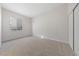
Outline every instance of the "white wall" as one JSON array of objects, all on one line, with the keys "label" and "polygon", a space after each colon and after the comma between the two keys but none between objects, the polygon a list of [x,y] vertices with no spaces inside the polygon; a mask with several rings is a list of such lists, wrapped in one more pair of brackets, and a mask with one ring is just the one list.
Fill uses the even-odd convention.
[{"label": "white wall", "polygon": [[71,48],[73,49],[73,12],[71,12],[71,14],[69,16],[69,43]]},{"label": "white wall", "polygon": [[[41,14],[34,18],[33,19],[33,34],[34,36],[38,36],[41,37],[42,35],[47,38],[51,38],[57,40],[57,41],[66,42],[67,44],[68,40],[68,35],[67,37],[68,33],[68,24],[67,11],[67,5],[62,5],[62,6],[55,8],[49,12]],[[38,12],[39,12],[39,11],[38,10]]]},{"label": "white wall", "polygon": [[1,37],[2,39],[1,34],[1,4],[0,7],[0,47],[1,45]]},{"label": "white wall", "polygon": [[79,4],[74,11],[74,49],[75,53],[79,56]]},{"label": "white wall", "polygon": [[[10,40],[22,37],[24,37],[27,36],[25,37],[32,35],[32,22],[31,18],[23,16],[14,12],[9,11],[3,8],[2,11],[2,41]],[[22,30],[18,30],[14,31],[10,30],[10,27],[9,22],[10,16],[14,16],[14,17],[22,19]]]}]

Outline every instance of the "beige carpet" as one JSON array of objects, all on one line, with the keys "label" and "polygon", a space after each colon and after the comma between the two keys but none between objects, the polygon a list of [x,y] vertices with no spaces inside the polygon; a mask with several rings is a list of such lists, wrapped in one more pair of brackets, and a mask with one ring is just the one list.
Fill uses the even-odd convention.
[{"label": "beige carpet", "polygon": [[27,38],[23,38],[11,41],[3,43],[1,48],[0,49],[0,55],[5,56],[68,56],[73,55],[73,51],[72,50],[68,44],[61,43],[53,40],[43,39],[42,39],[35,37],[31,37]]}]

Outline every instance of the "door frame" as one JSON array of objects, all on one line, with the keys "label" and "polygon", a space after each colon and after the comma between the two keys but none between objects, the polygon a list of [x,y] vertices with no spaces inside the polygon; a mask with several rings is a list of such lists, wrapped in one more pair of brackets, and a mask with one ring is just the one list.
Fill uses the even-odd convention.
[{"label": "door frame", "polygon": [[78,2],[75,7],[73,9],[73,52],[75,47],[74,44],[75,46],[74,40],[75,42],[75,34],[74,36],[75,30],[75,21],[74,23],[75,19],[74,21],[75,17],[74,19],[75,15],[74,17],[74,12],[77,7],[79,4]]}]

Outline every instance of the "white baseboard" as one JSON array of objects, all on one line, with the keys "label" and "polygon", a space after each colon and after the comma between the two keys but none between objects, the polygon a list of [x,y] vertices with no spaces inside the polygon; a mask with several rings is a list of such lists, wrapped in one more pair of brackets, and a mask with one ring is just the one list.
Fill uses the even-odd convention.
[{"label": "white baseboard", "polygon": [[66,43],[67,44],[69,42],[61,40],[52,38],[51,37],[49,38],[50,37],[45,37],[45,39],[48,39],[57,41],[62,43]]},{"label": "white baseboard", "polygon": [[54,40],[59,42],[68,44],[68,41],[61,40],[53,38],[41,35],[39,35],[35,36],[41,38],[41,36],[43,36],[42,40],[43,39],[47,39]]}]

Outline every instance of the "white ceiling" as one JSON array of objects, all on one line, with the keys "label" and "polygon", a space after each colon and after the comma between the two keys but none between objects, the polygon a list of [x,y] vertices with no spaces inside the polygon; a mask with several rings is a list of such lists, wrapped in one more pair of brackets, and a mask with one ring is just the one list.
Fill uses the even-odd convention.
[{"label": "white ceiling", "polygon": [[21,14],[26,16],[33,17],[34,17],[44,12],[46,12],[50,10],[55,8],[56,6],[56,8],[61,5],[64,5],[60,3],[2,3],[2,6],[7,9]]}]

